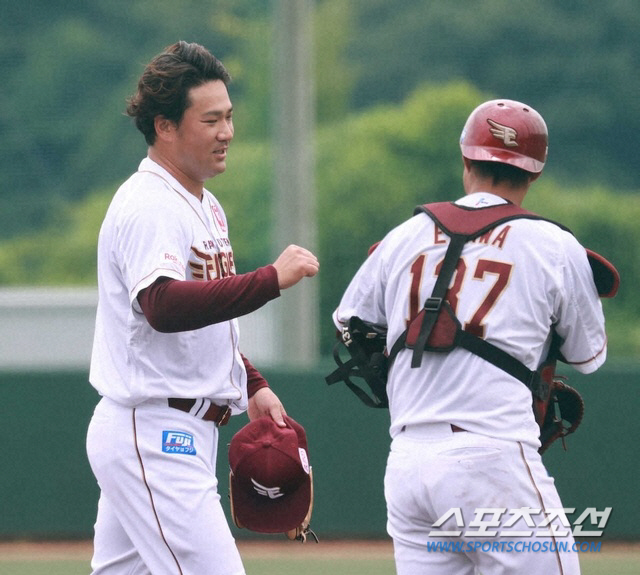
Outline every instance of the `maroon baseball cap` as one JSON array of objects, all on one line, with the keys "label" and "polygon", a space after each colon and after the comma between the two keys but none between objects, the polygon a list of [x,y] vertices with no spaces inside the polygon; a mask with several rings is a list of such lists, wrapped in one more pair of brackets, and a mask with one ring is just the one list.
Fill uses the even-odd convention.
[{"label": "maroon baseball cap", "polygon": [[299,527],[311,509],[312,486],[306,434],[302,426],[288,416],[284,416],[286,427],[279,427],[268,415],[252,421],[237,432],[232,438],[229,451],[231,504],[233,520],[237,526],[261,533],[282,533]]}]

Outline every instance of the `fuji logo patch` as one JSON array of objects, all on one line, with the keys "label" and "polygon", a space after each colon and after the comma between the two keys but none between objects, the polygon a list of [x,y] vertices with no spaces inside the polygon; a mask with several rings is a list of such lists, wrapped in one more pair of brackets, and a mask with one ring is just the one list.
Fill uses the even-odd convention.
[{"label": "fuji logo patch", "polygon": [[165,430],[167,431],[163,431],[162,446],[162,451],[166,453],[193,455],[197,454],[193,435],[185,432]]}]

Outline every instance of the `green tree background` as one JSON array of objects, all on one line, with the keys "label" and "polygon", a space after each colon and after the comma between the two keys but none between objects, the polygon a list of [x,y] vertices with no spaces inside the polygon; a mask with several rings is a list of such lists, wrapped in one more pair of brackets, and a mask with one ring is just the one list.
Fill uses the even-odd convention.
[{"label": "green tree background", "polygon": [[[638,306],[630,288],[639,276],[639,174],[635,159],[640,130],[639,13],[633,0],[608,2],[556,0],[426,2],[417,0],[317,0],[315,7],[316,165],[319,253],[324,268],[319,276],[324,352],[332,344],[330,314],[369,246],[407,217],[418,203],[455,198],[462,194],[458,136],[469,111],[486,98],[504,96],[527,101],[544,115],[550,128],[550,156],[545,174],[535,185],[524,206],[568,225],[583,243],[615,262],[624,279],[618,298],[606,302],[612,355],[633,356],[639,351]],[[209,184],[228,212],[238,269],[245,272],[269,261],[271,181],[272,38],[281,31],[271,20],[273,3],[263,0],[190,0],[86,1],[36,0],[26,3],[0,3],[0,66],[4,79],[0,95],[0,285],[95,285],[95,250],[99,226],[112,194],[145,154],[144,141],[123,114],[124,104],[148,58],[179,38],[203,43],[221,58],[232,74],[236,129],[227,172]]]}]

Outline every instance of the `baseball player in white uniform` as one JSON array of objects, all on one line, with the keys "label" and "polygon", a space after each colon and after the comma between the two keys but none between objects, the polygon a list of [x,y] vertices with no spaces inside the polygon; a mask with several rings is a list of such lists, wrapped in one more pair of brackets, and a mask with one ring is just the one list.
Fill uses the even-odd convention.
[{"label": "baseball player in white uniform", "polygon": [[222,64],[201,45],[178,42],[154,58],[147,66],[126,109],[149,144],[148,156],[115,194],[100,231],[98,250],[99,301],[89,381],[102,396],[90,423],[87,440],[88,457],[101,490],[95,532],[92,566],[95,575],[240,575],[245,571],[220,503],[216,475],[218,426],[226,423],[230,415],[248,411],[250,419],[267,415],[283,427],[285,410],[260,373],[240,351],[237,317],[252,311],[280,295],[280,291],[318,272],[316,256],[301,247],[289,246],[273,264],[237,276],[225,213],[215,197],[204,188],[204,182],[225,170],[228,147],[233,137],[232,107],[227,88],[229,76]]},{"label": "baseball player in white uniform", "polygon": [[[533,416],[531,392],[524,384],[475,354],[459,347],[447,352],[424,351],[420,368],[411,368],[412,349],[401,350],[390,367],[387,386],[392,441],[385,478],[389,533],[393,540],[397,574],[470,575],[476,571],[486,575],[523,573],[544,575],[579,574],[578,554],[572,551],[573,537],[552,477],[548,475],[538,452],[540,430]],[[446,297],[464,329],[472,331],[535,370],[547,356],[553,328],[563,340],[560,350],[565,361],[584,374],[595,371],[606,359],[606,338],[602,308],[585,250],[571,233],[550,222],[537,219],[514,219],[465,245]],[[341,329],[353,315],[387,329],[387,346],[390,350],[431,293],[450,239],[422,212],[391,231],[365,261],[352,280],[334,314],[335,325]],[[472,218],[473,211],[511,202],[519,207],[531,183],[542,171],[547,155],[547,128],[541,116],[527,105],[509,100],[494,100],[477,107],[467,121],[461,139],[465,196],[455,202]]]}]

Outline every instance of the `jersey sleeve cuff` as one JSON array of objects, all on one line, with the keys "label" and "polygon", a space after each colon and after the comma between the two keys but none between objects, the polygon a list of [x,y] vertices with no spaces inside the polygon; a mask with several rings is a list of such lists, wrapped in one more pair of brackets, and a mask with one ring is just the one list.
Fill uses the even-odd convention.
[{"label": "jersey sleeve cuff", "polygon": [[157,269],[142,279],[132,288],[129,294],[130,303],[137,311],[141,312],[137,299],[139,293],[153,284],[158,278],[163,277],[176,280],[185,280],[184,275],[172,269]]}]

